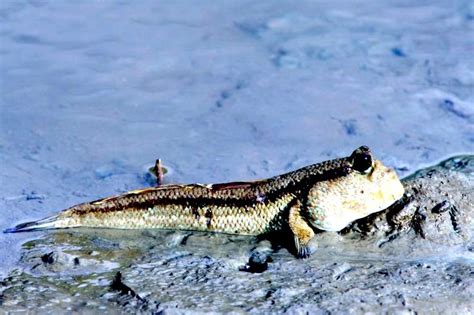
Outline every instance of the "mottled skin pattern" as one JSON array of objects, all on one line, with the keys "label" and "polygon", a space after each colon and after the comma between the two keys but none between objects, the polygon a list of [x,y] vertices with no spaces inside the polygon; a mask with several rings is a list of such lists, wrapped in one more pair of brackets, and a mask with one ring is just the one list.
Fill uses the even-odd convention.
[{"label": "mottled skin pattern", "polygon": [[348,157],[328,161],[308,166],[292,172],[261,181],[203,185],[199,184],[183,185],[167,185],[128,192],[124,194],[74,206],[61,212],[56,216],[33,222],[21,224],[6,232],[17,232],[50,228],[97,227],[131,229],[148,228],[207,231],[235,234],[254,235],[290,230],[294,237],[297,256],[306,257],[310,254],[308,244],[315,234],[313,228],[337,232],[353,221],[386,208],[402,197],[404,190],[395,172],[375,160],[367,147],[360,147]]}]

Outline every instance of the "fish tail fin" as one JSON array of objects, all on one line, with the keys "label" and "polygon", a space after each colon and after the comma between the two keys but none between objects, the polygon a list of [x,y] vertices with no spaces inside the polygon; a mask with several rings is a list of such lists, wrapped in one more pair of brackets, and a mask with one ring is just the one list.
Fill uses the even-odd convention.
[{"label": "fish tail fin", "polygon": [[36,231],[57,228],[57,224],[59,220],[59,216],[55,214],[55,216],[48,217],[40,220],[22,223],[12,228],[5,229],[3,232],[6,233],[15,233],[32,231]]}]

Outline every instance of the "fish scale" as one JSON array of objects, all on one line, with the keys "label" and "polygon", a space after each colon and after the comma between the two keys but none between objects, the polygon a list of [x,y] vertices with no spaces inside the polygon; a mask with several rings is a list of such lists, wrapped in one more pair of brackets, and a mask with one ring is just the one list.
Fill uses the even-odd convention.
[{"label": "fish scale", "polygon": [[135,229],[146,228],[205,231],[247,235],[258,235],[270,232],[278,232],[283,230],[292,232],[299,257],[306,257],[309,252],[307,246],[314,233],[314,228],[332,231],[339,230],[355,220],[386,208],[403,196],[404,189],[395,172],[373,158],[372,154],[367,147],[359,147],[350,156],[311,165],[292,172],[259,181],[212,184],[166,185],[131,191],[124,194],[76,205],[53,216],[39,221],[23,223],[4,232],[19,232],[44,229],[83,227]]}]

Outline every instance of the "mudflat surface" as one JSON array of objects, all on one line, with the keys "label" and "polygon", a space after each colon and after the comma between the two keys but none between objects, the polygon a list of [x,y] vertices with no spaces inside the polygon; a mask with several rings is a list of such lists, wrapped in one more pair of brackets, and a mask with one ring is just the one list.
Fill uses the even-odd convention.
[{"label": "mudflat surface", "polygon": [[217,234],[150,230],[132,231],[97,229],[86,229],[51,231],[23,244],[21,257],[16,268],[2,280],[0,292],[2,309],[6,311],[64,312],[68,311],[168,313],[214,312],[218,313],[239,312],[268,313],[272,312],[309,313],[376,313],[387,312],[399,314],[434,313],[446,313],[469,314],[474,306],[474,260],[472,236],[474,232],[474,156],[465,156],[449,160],[438,166],[424,170],[404,180],[408,199],[387,210],[358,221],[339,233],[324,232],[316,235],[317,250],[309,259],[297,259],[280,244],[250,237]]},{"label": "mudflat surface", "polygon": [[[145,171],[159,156],[170,170],[165,182],[221,182],[268,177],[319,161],[347,155],[362,144],[370,145],[376,156],[403,176],[454,155],[474,152],[474,61],[472,57],[474,9],[470,1],[334,1],[228,2],[200,1],[199,6],[190,2],[118,1],[82,2],[0,1],[0,196],[0,229],[47,216],[74,204],[154,184]],[[117,257],[131,257],[140,261],[147,244],[155,244],[157,254],[170,242],[180,242],[186,235],[153,231],[119,232],[68,232],[0,235],[0,276],[5,277],[22,270],[21,261],[37,262],[34,257],[48,253],[36,250],[40,244],[63,260],[74,259],[76,254],[61,254],[73,249],[99,245],[110,257],[91,262],[89,267],[79,267],[77,277],[91,280],[89,272],[110,272],[103,277],[104,289],[117,269]],[[253,242],[236,238],[231,268],[215,266],[233,272]],[[188,241],[207,244],[207,238],[221,240],[221,236],[192,234]],[[62,283],[53,269],[49,275],[54,287]],[[133,276],[123,270],[124,282],[133,288]],[[319,300],[302,299],[317,306],[330,299],[324,296]],[[212,253],[230,254],[211,243]],[[279,253],[291,264],[307,264]],[[202,253],[212,261],[220,256],[208,254],[204,244]],[[164,243],[156,244],[142,234],[155,236]],[[190,298],[188,304],[181,304],[182,309],[194,309]],[[67,299],[77,293],[65,290],[63,298]],[[464,278],[465,271],[455,269],[454,275]],[[32,274],[32,282],[40,290],[39,280]],[[179,249],[173,249],[168,255],[179,255]],[[46,272],[42,261],[37,270]],[[251,275],[236,273],[244,280]],[[199,246],[190,251],[199,255]],[[23,251],[31,244],[32,252]]]}]

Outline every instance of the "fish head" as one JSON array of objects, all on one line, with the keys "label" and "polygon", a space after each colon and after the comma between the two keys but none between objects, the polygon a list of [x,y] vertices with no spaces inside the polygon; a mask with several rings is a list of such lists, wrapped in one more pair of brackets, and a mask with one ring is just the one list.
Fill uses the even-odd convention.
[{"label": "fish head", "polygon": [[362,146],[355,150],[345,161],[345,172],[341,175],[321,181],[317,181],[311,187],[308,193],[307,214],[310,223],[316,228],[331,231],[339,231],[355,220],[365,217],[373,213],[386,209],[402,197],[404,193],[404,188],[395,171],[387,167],[375,158],[368,147]]}]

